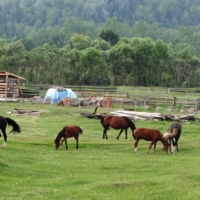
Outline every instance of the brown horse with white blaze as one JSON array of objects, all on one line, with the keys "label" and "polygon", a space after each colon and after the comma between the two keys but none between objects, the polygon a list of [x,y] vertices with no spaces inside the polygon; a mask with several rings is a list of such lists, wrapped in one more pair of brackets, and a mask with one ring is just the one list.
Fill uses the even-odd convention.
[{"label": "brown horse with white blaze", "polygon": [[134,144],[134,150],[135,154],[137,151],[137,147],[140,139],[146,140],[147,141],[151,141],[151,142],[148,149],[146,153],[148,154],[148,153],[151,148],[153,144],[154,146],[154,152],[155,154],[156,146],[157,142],[159,141],[163,144],[164,148],[164,149],[168,154],[169,152],[169,146],[167,138],[167,135],[165,139],[163,136],[160,132],[161,131],[154,129],[142,128],[138,128],[136,129],[135,129],[132,135],[135,140],[136,140]]},{"label": "brown horse with white blaze", "polygon": [[[62,146],[62,144],[65,140],[66,148],[67,149],[68,149],[67,140],[69,138],[74,137],[76,141],[76,149],[78,149],[78,144],[79,134],[82,134],[83,132],[81,128],[79,126],[75,125],[73,126],[67,126],[63,127],[63,128],[58,134],[54,142],[55,143],[55,147],[57,150],[61,144]],[[61,142],[61,143],[60,145],[60,140]],[[61,140],[62,139],[62,142]]]}]

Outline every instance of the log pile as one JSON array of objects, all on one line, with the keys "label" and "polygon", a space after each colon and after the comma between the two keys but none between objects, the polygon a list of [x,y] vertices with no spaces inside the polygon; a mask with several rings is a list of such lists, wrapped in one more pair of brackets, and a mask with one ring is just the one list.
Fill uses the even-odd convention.
[{"label": "log pile", "polygon": [[14,114],[16,115],[25,116],[29,115],[27,116],[39,116],[43,113],[36,111],[30,110],[18,109],[14,109]]},{"label": "log pile", "polygon": [[119,116],[126,116],[130,118],[130,119],[137,120],[163,120],[176,121],[180,121],[195,120],[196,119],[194,115],[193,114],[187,115],[177,116],[179,115],[173,115],[158,113],[141,112],[131,111],[122,110],[118,110],[114,112],[111,112],[112,115]]}]

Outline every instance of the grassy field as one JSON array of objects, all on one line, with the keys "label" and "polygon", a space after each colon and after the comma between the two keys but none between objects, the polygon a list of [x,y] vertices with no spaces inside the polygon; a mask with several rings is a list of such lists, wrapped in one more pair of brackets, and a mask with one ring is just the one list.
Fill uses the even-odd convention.
[{"label": "grassy field", "polygon": [[[23,106],[24,109],[35,109],[42,112],[42,115],[38,117],[32,116],[26,116],[8,115],[7,113],[20,106],[19,103],[0,103],[0,115],[14,119],[21,127],[23,133],[17,134],[8,134],[7,148],[0,150],[0,200],[27,199],[48,199],[81,200],[85,199],[97,200],[148,199],[158,200],[163,199],[183,200],[185,199],[200,199],[199,183],[200,181],[200,150],[199,146],[200,138],[198,120],[189,124],[182,124],[183,128],[182,134],[179,143],[179,151],[172,154],[166,154],[162,149],[162,144],[158,142],[155,155],[152,148],[147,156],[146,151],[149,145],[148,141],[140,141],[138,147],[138,153],[134,155],[133,148],[134,141],[129,128],[128,135],[128,140],[124,140],[125,136],[123,133],[118,141],[116,138],[119,131],[111,129],[108,132],[108,140],[102,140],[102,133],[103,129],[98,119],[90,119],[84,118],[79,114],[82,112],[92,113],[94,109],[82,109],[70,107],[59,107],[55,105],[51,105],[44,104],[37,106],[28,104]],[[54,144],[54,140],[63,126],[78,124],[83,129],[83,133],[79,139],[79,150],[75,149],[75,140],[72,138],[68,140],[69,149],[65,150],[65,146],[61,149],[55,151]],[[164,133],[171,122],[164,121],[134,121],[136,127],[140,127],[155,128]],[[7,127],[7,134],[11,129],[11,127]],[[97,112],[105,112],[102,108]],[[3,145],[3,137],[0,141]]]}]

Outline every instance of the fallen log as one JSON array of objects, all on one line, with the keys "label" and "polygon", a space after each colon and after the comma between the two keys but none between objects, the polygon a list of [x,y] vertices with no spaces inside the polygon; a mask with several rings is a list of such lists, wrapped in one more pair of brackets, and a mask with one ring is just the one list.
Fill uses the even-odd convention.
[{"label": "fallen log", "polygon": [[31,110],[18,109],[14,109],[14,114],[20,115],[23,116],[21,115],[26,116],[28,115],[33,116],[39,116],[43,113],[37,111]]},{"label": "fallen log", "polygon": [[125,116],[135,120],[162,120],[177,121],[190,120],[194,120],[196,119],[194,115],[190,114],[191,115],[182,115],[184,116],[173,115],[158,113],[152,113],[142,112],[128,111],[122,110],[118,110],[114,112],[111,112],[112,115],[119,116]]}]

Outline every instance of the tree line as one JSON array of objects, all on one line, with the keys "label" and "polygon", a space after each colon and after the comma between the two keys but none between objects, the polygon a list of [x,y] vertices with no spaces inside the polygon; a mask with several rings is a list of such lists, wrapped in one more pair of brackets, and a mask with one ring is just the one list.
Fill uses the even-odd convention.
[{"label": "tree line", "polygon": [[188,1],[184,0],[173,0],[165,1],[155,0],[151,1],[137,0],[115,0],[114,2],[109,0],[49,0],[31,0],[27,1],[23,0],[11,0],[4,1],[0,1],[0,37],[5,38],[9,43],[20,39],[23,43],[25,49],[29,51],[36,47],[41,46],[47,43],[51,45],[55,45],[58,49],[67,45],[68,41],[74,33],[82,34],[88,36],[94,41],[104,29],[111,29],[121,37],[125,37],[129,38],[136,37],[150,37],[155,41],[159,39],[170,44],[174,51],[178,51],[186,47],[188,47],[193,55],[200,56],[200,38],[199,14],[200,6],[199,1],[195,0]]},{"label": "tree line", "polygon": [[193,55],[188,46],[175,52],[171,45],[159,39],[154,41],[151,37],[120,37],[110,29],[106,29],[101,32],[97,38],[93,39],[86,35],[74,33],[63,47],[58,48],[55,44],[45,43],[28,51],[20,38],[8,42],[5,38],[0,38],[0,71],[8,71],[12,73],[17,74],[26,78],[27,83],[53,84],[60,85],[129,85],[152,86],[175,87],[196,87],[200,86],[200,62],[199,58]]}]

